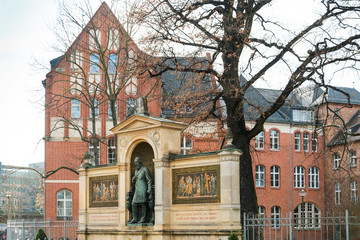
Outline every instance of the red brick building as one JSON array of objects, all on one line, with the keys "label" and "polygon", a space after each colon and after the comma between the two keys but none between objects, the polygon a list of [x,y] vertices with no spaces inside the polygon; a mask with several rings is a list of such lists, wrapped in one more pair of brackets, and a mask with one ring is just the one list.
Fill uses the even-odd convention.
[{"label": "red brick building", "polygon": [[[307,99],[299,93],[293,93],[283,107],[269,118],[264,126],[264,130],[252,141],[254,165],[253,169],[260,214],[274,217],[293,212],[295,219],[300,217],[302,199],[298,193],[302,190],[306,191],[305,203],[306,215],[315,217],[326,211],[326,193],[331,196],[331,185],[326,186],[326,179],[330,179],[328,147],[327,145],[336,131],[330,130],[325,131],[314,124],[314,115],[318,116],[316,119],[326,115],[326,105],[320,102],[322,93],[313,90]],[[116,54],[116,67],[121,70],[120,62],[124,55],[130,60],[135,56],[139,58],[147,58],[130,38],[125,52],[115,48],[122,44],[121,39],[128,34],[104,2],[88,24],[63,56],[51,62],[51,70],[47,75],[45,84],[47,105],[46,118],[45,168],[47,172],[62,166],[67,166],[75,169],[80,166],[83,155],[86,151],[93,152],[88,142],[83,141],[83,137],[90,139],[92,135],[87,131],[92,128],[89,107],[82,101],[73,101],[82,97],[81,81],[104,83],[108,73],[115,74],[109,69],[106,73],[93,67],[93,63],[105,62],[106,69],[111,66],[112,54]],[[136,98],[147,95],[152,89],[148,102],[149,114],[158,117],[174,117],[161,100],[165,90],[172,87],[178,75],[166,71],[161,77],[138,76],[126,80],[117,97],[116,107],[118,122],[122,121],[133,107]],[[78,218],[78,175],[66,170],[61,170],[46,180],[46,202],[45,209],[46,219]],[[209,122],[192,125],[184,132],[181,147],[184,154],[218,150],[221,148],[223,140],[221,132],[217,132],[220,124],[214,120]],[[98,97],[98,107],[94,108],[96,112],[96,134],[101,140],[99,151],[100,164],[114,164],[114,137],[109,130],[113,127],[108,99]],[[275,100],[279,93],[275,90],[250,88],[247,93],[248,101],[265,106]],[[105,59],[96,57],[96,49],[91,49],[92,40],[89,36],[93,32],[97,33],[99,47],[103,47]],[[342,108],[346,103],[336,98],[330,107],[335,111],[337,107]],[[356,113],[355,109],[340,111],[348,119]],[[248,126],[253,124],[251,120],[251,107],[248,109]],[[51,105],[53,99],[57,99],[57,109]],[[81,127],[74,130],[74,121]],[[204,134],[213,136],[204,138]],[[113,42],[112,48],[107,44]],[[113,38],[117,34],[121,37]],[[354,149],[359,148],[353,144]],[[315,111],[320,106],[320,111]]]}]

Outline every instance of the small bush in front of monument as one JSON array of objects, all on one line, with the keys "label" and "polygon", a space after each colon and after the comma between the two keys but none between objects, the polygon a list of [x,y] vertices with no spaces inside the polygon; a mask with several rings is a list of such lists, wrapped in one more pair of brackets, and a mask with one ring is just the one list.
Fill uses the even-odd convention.
[{"label": "small bush in front of monument", "polygon": [[231,233],[229,237],[228,236],[228,240],[239,240],[238,235],[235,233]]},{"label": "small bush in front of monument", "polygon": [[43,229],[38,229],[38,230],[35,237],[36,240],[43,240],[47,239],[47,237]]}]

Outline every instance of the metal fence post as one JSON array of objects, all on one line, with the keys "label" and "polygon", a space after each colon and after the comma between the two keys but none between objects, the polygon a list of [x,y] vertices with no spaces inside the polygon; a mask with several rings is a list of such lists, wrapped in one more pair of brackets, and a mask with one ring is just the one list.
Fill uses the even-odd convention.
[{"label": "metal fence post", "polygon": [[243,240],[246,240],[246,214],[244,211],[243,215],[244,213],[243,218],[243,226],[244,224],[243,228],[243,232],[244,236],[243,234]]},{"label": "metal fence post", "polygon": [[51,218],[49,218],[49,239],[51,239]]},{"label": "metal fence post", "polygon": [[64,235],[64,240],[68,239],[67,238],[66,234],[67,236],[66,222],[66,217],[64,217],[64,233],[65,237]]},{"label": "metal fence post", "polygon": [[293,238],[292,223],[292,213],[290,210],[289,217],[289,234],[290,240],[294,239]]},{"label": "metal fence post", "polygon": [[349,240],[349,219],[348,210],[345,211],[346,215],[346,221],[345,219],[346,223],[346,240]]}]

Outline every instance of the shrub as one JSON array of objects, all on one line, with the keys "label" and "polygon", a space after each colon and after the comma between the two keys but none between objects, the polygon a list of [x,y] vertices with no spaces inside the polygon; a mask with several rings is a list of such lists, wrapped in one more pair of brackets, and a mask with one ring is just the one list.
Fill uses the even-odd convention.
[{"label": "shrub", "polygon": [[37,234],[36,232],[35,240],[43,240],[47,239],[47,237],[43,229],[38,229]]},{"label": "shrub", "polygon": [[228,236],[228,240],[239,240],[238,235],[235,233],[231,233],[229,237]]}]

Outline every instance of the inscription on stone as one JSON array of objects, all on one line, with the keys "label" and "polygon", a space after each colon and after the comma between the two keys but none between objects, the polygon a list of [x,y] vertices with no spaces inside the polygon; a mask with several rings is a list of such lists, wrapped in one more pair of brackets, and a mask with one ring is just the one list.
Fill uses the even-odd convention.
[{"label": "inscription on stone", "polygon": [[217,211],[195,211],[193,212],[179,212],[173,213],[173,219],[178,223],[192,223],[197,222],[201,223],[208,222],[215,222],[219,221],[219,212]]},{"label": "inscription on stone", "polygon": [[102,223],[117,222],[119,221],[118,214],[97,214],[95,215],[90,215],[89,218],[89,222],[94,223]]}]

